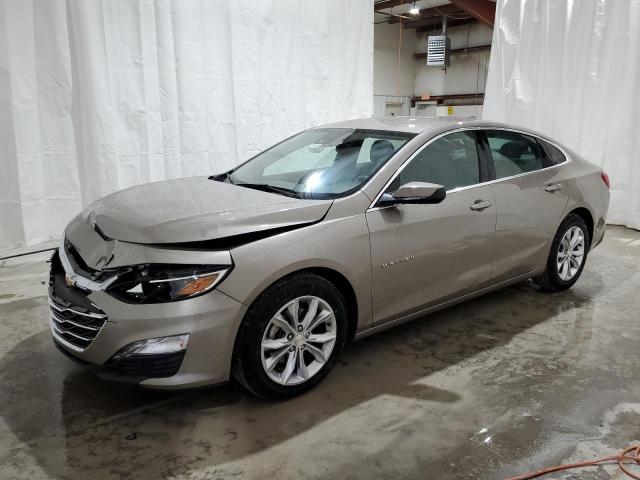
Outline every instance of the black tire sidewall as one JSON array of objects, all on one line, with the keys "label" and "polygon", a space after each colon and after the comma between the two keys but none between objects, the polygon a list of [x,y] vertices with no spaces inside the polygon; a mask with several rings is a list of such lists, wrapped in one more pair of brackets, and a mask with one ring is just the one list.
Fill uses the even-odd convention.
[{"label": "black tire sidewall", "polygon": [[[314,387],[326,376],[336,363],[339,354],[346,342],[348,326],[346,309],[344,299],[336,287],[323,277],[309,273],[303,273],[286,277],[267,289],[259,296],[246,313],[241,329],[237,353],[245,383],[254,394],[266,399],[283,399],[298,395]],[[289,386],[280,385],[269,378],[263,367],[261,357],[261,343],[264,332],[270,320],[276,312],[293,299],[308,295],[317,296],[328,303],[333,310],[336,320],[337,336],[335,345],[330,357],[318,373],[302,384]]]},{"label": "black tire sidewall", "polygon": [[[574,214],[569,214],[565,219],[560,226],[552,243],[547,265],[547,275],[554,289],[561,290],[569,288],[575,284],[579,278],[585,266],[590,245],[590,239],[588,229],[583,219],[579,216]],[[557,256],[561,240],[568,230],[574,226],[578,227],[582,230],[585,240],[584,254],[581,265],[575,275],[569,280],[563,280],[559,275],[557,264]]]}]

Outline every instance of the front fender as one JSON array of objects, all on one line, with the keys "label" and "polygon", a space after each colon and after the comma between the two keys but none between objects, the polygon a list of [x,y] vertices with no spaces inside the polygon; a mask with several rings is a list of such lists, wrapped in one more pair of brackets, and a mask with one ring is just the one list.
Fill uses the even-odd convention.
[{"label": "front fender", "polygon": [[371,304],[371,274],[369,233],[364,213],[352,216],[328,220],[303,228],[283,233],[235,248],[231,252],[235,266],[233,270],[217,289],[248,306],[267,288],[282,278],[297,271],[312,268],[327,268],[338,272],[349,281],[355,293],[358,310],[356,332],[370,327],[372,319]]}]

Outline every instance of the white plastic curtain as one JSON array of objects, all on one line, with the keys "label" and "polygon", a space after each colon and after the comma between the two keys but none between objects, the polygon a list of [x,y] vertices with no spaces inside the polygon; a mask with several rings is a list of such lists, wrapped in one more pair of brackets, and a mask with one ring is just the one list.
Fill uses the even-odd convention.
[{"label": "white plastic curtain", "polygon": [[59,236],[66,223],[86,204],[101,196],[132,185],[162,179],[221,172],[287,136],[319,123],[372,115],[373,0],[1,0],[0,5],[0,248],[34,244]]},{"label": "white plastic curtain", "polygon": [[530,127],[554,137],[605,170],[611,177],[611,201],[607,222],[640,228],[640,0],[498,0],[483,118]]}]

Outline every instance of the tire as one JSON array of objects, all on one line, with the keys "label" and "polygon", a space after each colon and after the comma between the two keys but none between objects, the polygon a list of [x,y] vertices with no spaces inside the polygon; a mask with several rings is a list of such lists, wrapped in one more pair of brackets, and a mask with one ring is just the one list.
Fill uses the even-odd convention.
[{"label": "tire", "polygon": [[[581,217],[575,214],[569,214],[563,221],[559,227],[553,240],[550,251],[545,270],[540,276],[533,278],[534,282],[543,290],[552,292],[556,292],[568,289],[576,283],[582,272],[586,263],[588,251],[590,246],[589,232],[585,222]],[[569,266],[561,267],[559,263],[568,246],[572,252],[578,252],[580,243],[577,241],[575,251],[570,244],[563,243],[563,239],[574,230],[578,229],[582,235],[582,254],[579,266],[575,270],[575,264],[571,259],[567,260]]]},{"label": "tire", "polygon": [[[347,316],[344,298],[334,285],[321,276],[310,273],[299,273],[284,278],[267,289],[255,300],[246,313],[237,335],[234,351],[232,374],[238,382],[257,397],[268,400],[281,400],[299,395],[309,390],[322,381],[334,366],[347,338]],[[314,312],[312,302],[316,303],[315,317],[305,314]],[[293,321],[296,303],[298,315],[297,322]],[[304,367],[298,363],[301,355]],[[295,365],[291,367],[291,357]],[[318,359],[325,359],[324,364]],[[314,327],[307,330],[306,326]],[[329,340],[335,335],[334,341]]]}]

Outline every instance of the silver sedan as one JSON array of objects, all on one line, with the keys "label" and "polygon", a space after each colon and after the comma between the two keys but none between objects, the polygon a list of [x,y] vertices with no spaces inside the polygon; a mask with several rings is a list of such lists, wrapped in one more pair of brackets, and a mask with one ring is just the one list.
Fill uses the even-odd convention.
[{"label": "silver sedan", "polygon": [[104,378],[154,388],[183,388],[226,382],[232,377],[262,398],[286,398],[308,390],[326,377],[347,342],[530,277],[544,290],[557,291],[571,287],[579,278],[590,250],[603,240],[609,197],[607,174],[557,142],[529,130],[493,123],[450,119],[392,118],[348,121],[307,130],[278,144],[232,170],[217,175],[156,182],[123,190],[91,204],[69,224],[52,262],[49,291],[53,340],[61,351]]}]

